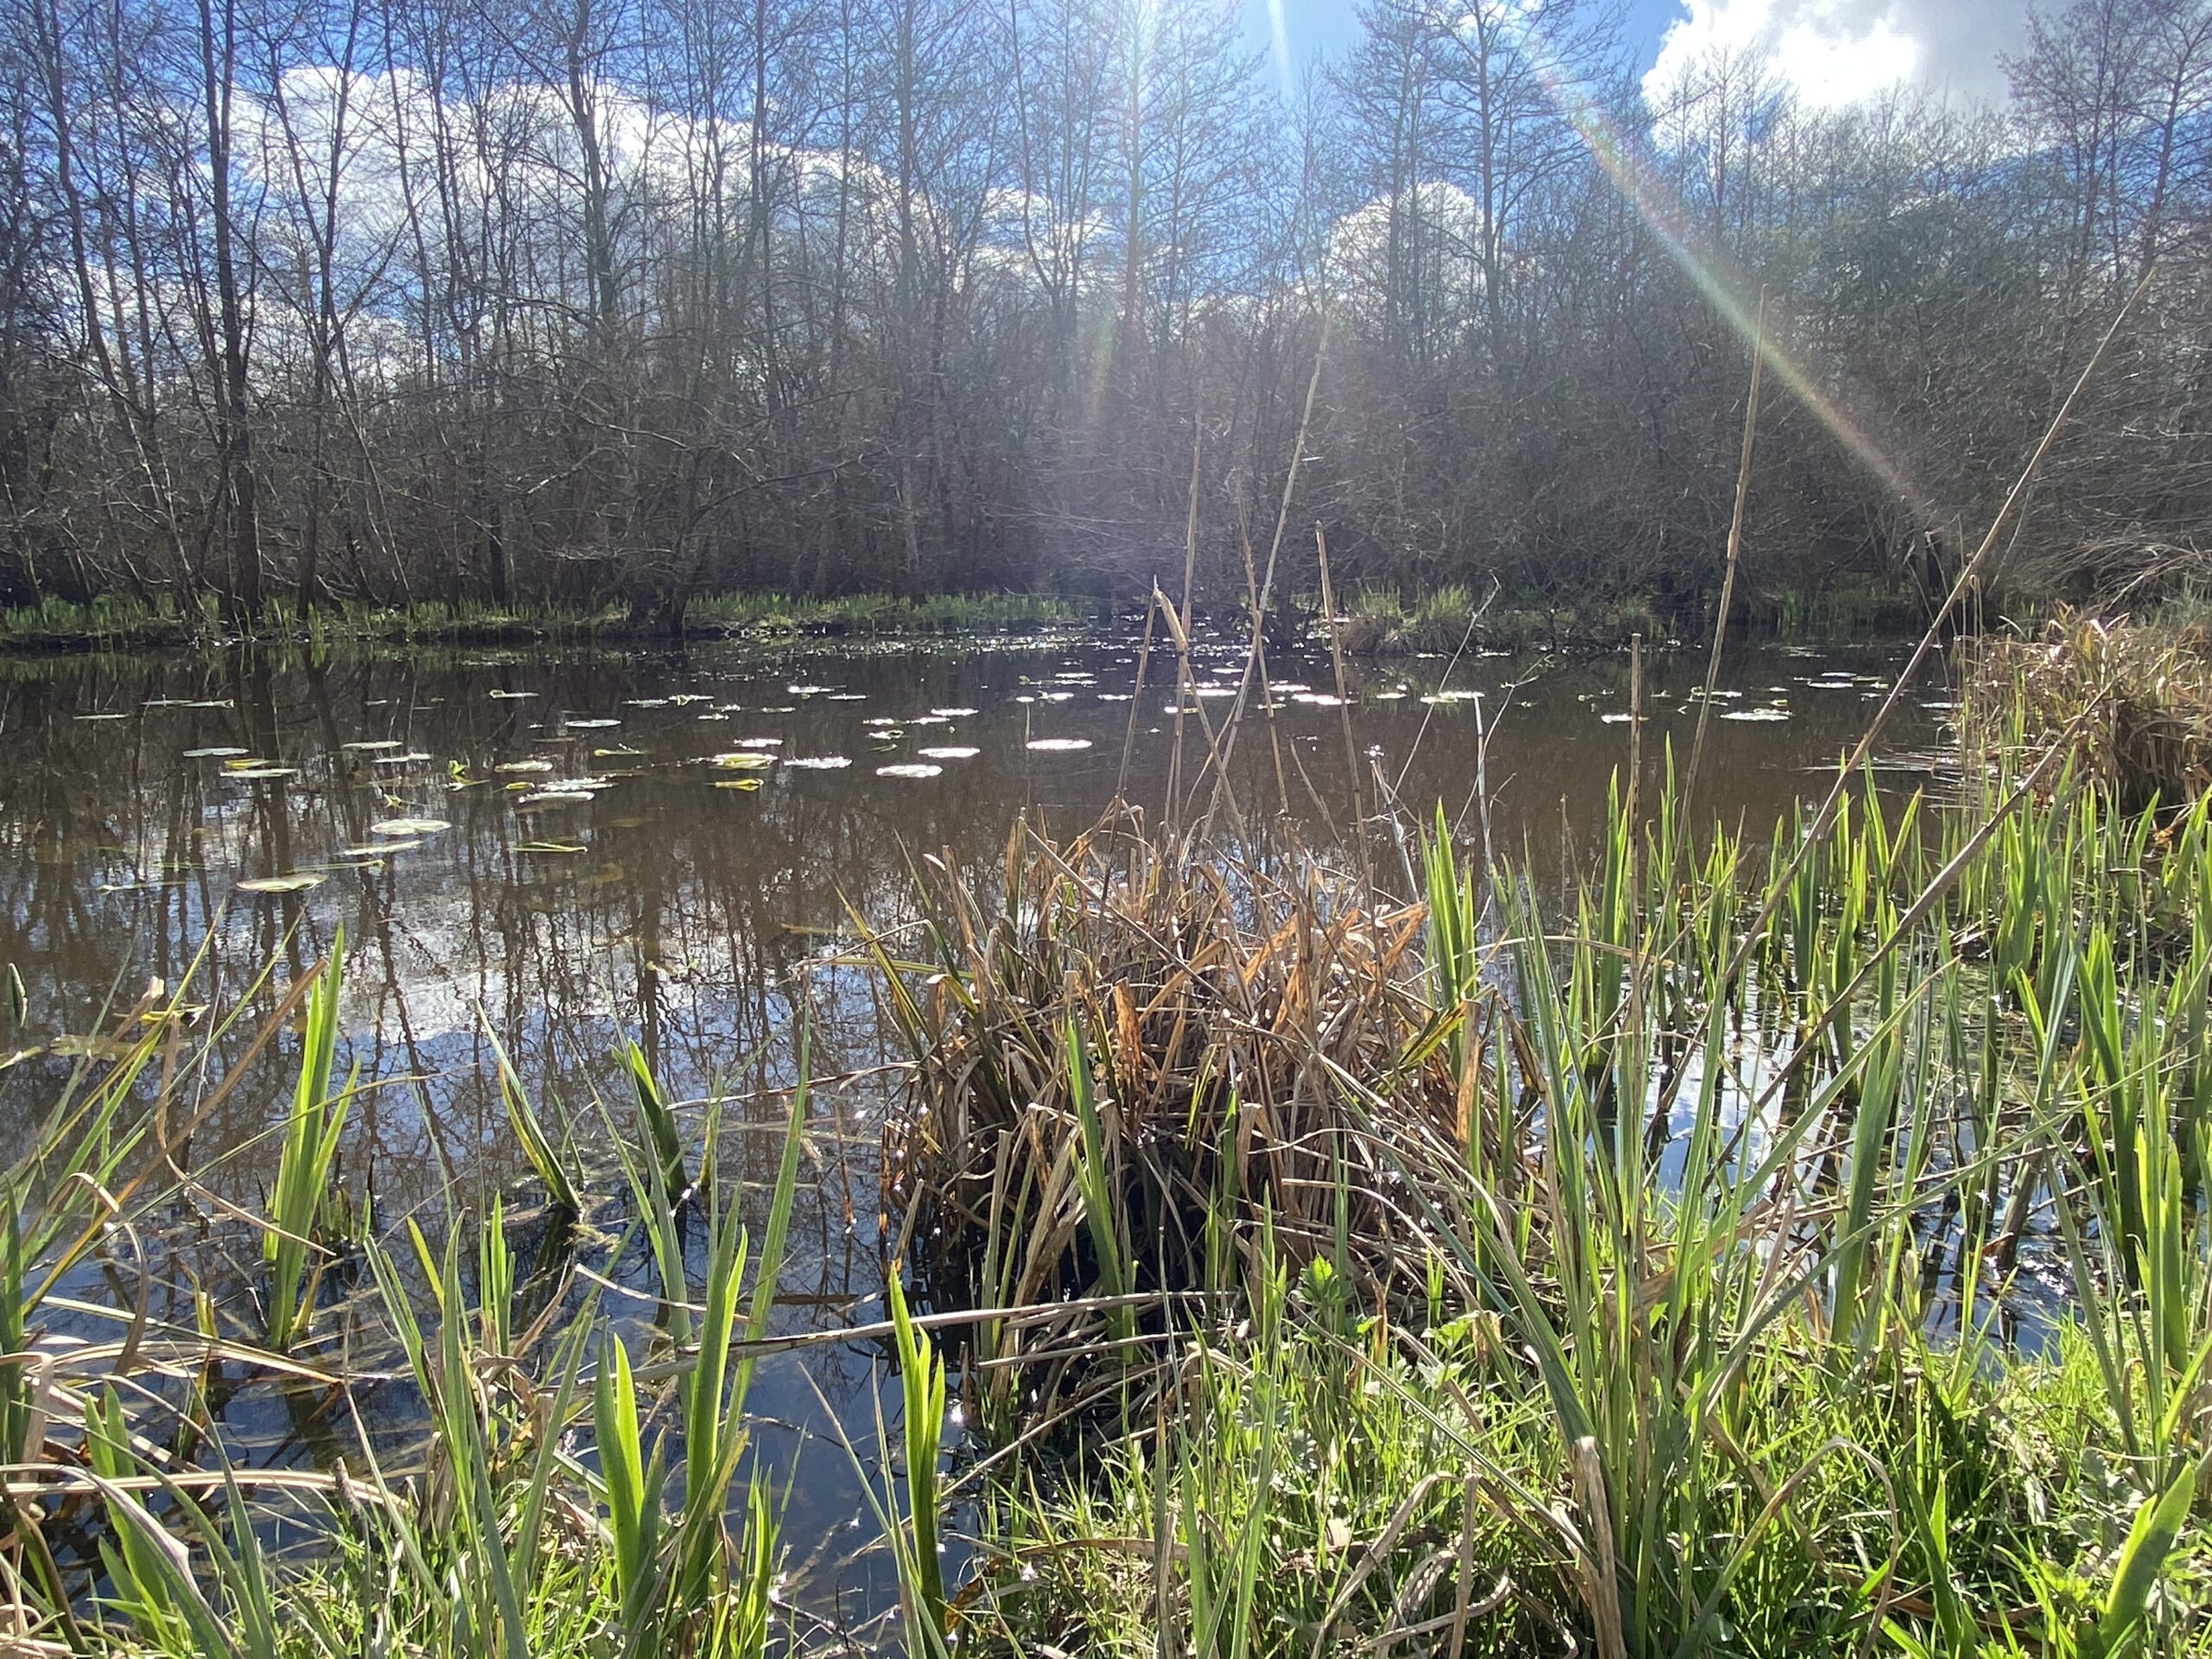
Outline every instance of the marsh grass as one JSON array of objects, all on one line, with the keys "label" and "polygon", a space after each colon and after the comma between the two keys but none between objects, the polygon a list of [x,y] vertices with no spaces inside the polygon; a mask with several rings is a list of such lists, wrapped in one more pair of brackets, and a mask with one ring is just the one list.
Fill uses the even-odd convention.
[{"label": "marsh grass", "polygon": [[[2134,810],[2070,747],[2010,744],[1941,805],[1883,795],[1867,777],[1756,842],[1692,822],[1670,779],[1615,793],[1590,868],[1564,889],[1465,861],[1446,823],[1405,833],[1405,899],[1291,845],[1203,842],[1121,810],[1069,842],[1020,824],[993,870],[924,859],[910,926],[860,932],[879,995],[911,1058],[907,1097],[886,1124],[889,1329],[899,1406],[867,1487],[899,1581],[907,1652],[1497,1655],[2212,1655],[2212,796]],[[245,1047],[296,1057],[276,1181],[253,1238],[272,1328],[237,1335],[202,1294],[187,1323],[73,1294],[83,1270],[144,1282],[157,1217],[195,1192],[178,1162],[194,1124],[235,1087],[183,982],[114,1011],[29,1148],[0,1177],[1,1636],[38,1653],[757,1656],[794,1638],[771,1592],[784,1551],[779,1489],[748,1460],[750,1387],[784,1255],[808,1103],[796,1100],[761,1239],[741,1227],[717,1110],[679,1112],[638,1049],[620,1058],[631,1098],[600,1112],[627,1190],[612,1250],[654,1269],[645,1321],[613,1330],[573,1140],[500,1066],[510,1123],[560,1224],[519,1250],[504,1198],[376,1233],[339,1204],[338,963],[278,989],[257,982]],[[223,1377],[263,1381],[338,1421],[337,1458],[312,1469],[246,1470],[228,1463],[213,1400]],[[360,1389],[407,1389],[424,1428],[397,1453],[366,1432]],[[367,1281],[340,1305],[316,1272],[353,1250]]]},{"label": "marsh grass", "polygon": [[[747,1474],[749,1389],[784,1258],[809,1109],[804,1037],[798,1088],[758,1244],[738,1218],[736,1185],[711,1181],[721,1131],[715,1106],[685,1154],[702,1173],[693,1189],[671,1198],[658,1156],[638,1160],[622,1237],[564,1221],[543,1252],[518,1253],[503,1198],[474,1215],[450,1202],[443,1225],[352,1236],[367,1282],[324,1323],[316,1280],[333,1235],[333,1156],[353,1082],[337,1083],[340,973],[337,953],[283,994],[269,989],[248,1053],[281,1045],[298,1016],[298,1084],[280,1123],[279,1174],[261,1223],[263,1339],[219,1336],[214,1292],[200,1289],[192,1325],[180,1329],[126,1295],[107,1309],[81,1297],[79,1272],[157,1274],[158,1217],[205,1189],[176,1162],[193,1128],[240,1079],[219,1069],[210,1033],[245,1016],[206,1017],[190,999],[194,976],[115,1013],[29,1147],[0,1172],[0,1641],[16,1651],[222,1656],[660,1654],[759,1656],[783,1625],[771,1594],[784,1560],[780,1503],[766,1468]],[[241,1469],[230,1462],[213,1395],[257,1380],[335,1419],[336,1459],[318,1467]],[[703,1242],[699,1279],[664,1259],[661,1320],[618,1338],[600,1306],[607,1267],[674,1211]],[[421,1432],[401,1451],[370,1429],[371,1392],[397,1389],[421,1401]],[[539,1124],[551,1173],[543,1198],[606,1210],[568,1181],[571,1161]]]},{"label": "marsh grass", "polygon": [[[1859,788],[1815,847],[1787,828],[1757,857],[1722,831],[1693,837],[1670,789],[1636,823],[1617,798],[1597,868],[1562,904],[1512,870],[1462,872],[1440,834],[1427,844],[1427,905],[1370,918],[1309,866],[1198,862],[1116,823],[1062,848],[1025,836],[994,889],[935,869],[926,961],[877,960],[918,1056],[912,1111],[892,1132],[921,1281],[945,1305],[1009,1285],[1080,1297],[1113,1286],[1116,1235],[1162,1304],[1132,1344],[1101,1314],[1076,1315],[1009,1388],[1007,1344],[979,1354],[994,1434],[1057,1440],[1058,1460],[984,1482],[988,1565],[961,1599],[976,1642],[1020,1650],[1150,1653],[1160,1629],[1186,1651],[1700,1654],[2212,1652],[2212,1545],[2199,1492],[2212,1446],[2212,1268],[2202,1192],[2212,1094],[2212,838],[2203,800],[2178,816],[2131,812],[2055,758],[1936,813]],[[1071,1351],[1090,1356],[1090,1388],[1069,1389]]]}]

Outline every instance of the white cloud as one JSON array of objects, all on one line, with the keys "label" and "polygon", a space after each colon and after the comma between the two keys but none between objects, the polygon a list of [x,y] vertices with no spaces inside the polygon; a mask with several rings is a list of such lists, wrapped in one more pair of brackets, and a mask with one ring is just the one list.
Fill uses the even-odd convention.
[{"label": "white cloud", "polygon": [[1648,102],[1661,106],[1688,74],[1717,54],[1755,57],[1806,102],[1821,108],[1852,103],[1907,84],[1967,102],[2001,99],[2005,89],[2001,57],[2025,43],[2027,0],[1677,0],[1684,14],[1670,25],[1643,85]]}]

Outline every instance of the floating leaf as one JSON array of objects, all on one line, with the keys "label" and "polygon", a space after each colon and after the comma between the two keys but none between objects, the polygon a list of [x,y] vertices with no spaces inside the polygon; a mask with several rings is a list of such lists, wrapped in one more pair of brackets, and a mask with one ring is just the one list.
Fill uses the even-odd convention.
[{"label": "floating leaf", "polygon": [[77,715],[73,717],[79,721],[118,721],[127,718],[127,714],[121,712],[94,712]]},{"label": "floating leaf", "polygon": [[976,715],[980,711],[975,708],[963,707],[940,707],[931,709],[930,713],[934,716],[947,719],[969,717]]},{"label": "floating leaf", "polygon": [[555,768],[552,761],[537,759],[524,759],[495,764],[492,771],[504,774],[536,774],[550,773]]},{"label": "floating leaf", "polygon": [[396,817],[372,823],[369,827],[370,833],[378,836],[411,838],[438,833],[452,827],[450,821],[420,817]]},{"label": "floating leaf", "polygon": [[241,880],[237,885],[239,891],[259,894],[285,894],[315,887],[327,879],[326,872],[296,872],[291,874]]},{"label": "floating leaf", "polygon": [[774,756],[756,752],[741,751],[717,754],[709,758],[709,764],[719,770],[755,771],[766,769],[774,764]]},{"label": "floating leaf", "polygon": [[780,737],[754,737],[738,741],[734,747],[739,749],[772,749],[781,747],[785,741]]},{"label": "floating leaf", "polygon": [[360,740],[344,742],[340,746],[342,749],[350,751],[372,752],[395,750],[404,747],[398,740]]},{"label": "floating leaf", "polygon": [[1087,750],[1092,747],[1091,740],[1073,738],[1044,738],[1030,740],[1026,747],[1031,751],[1059,753]]},{"label": "floating leaf", "polygon": [[592,791],[579,790],[542,790],[531,794],[516,803],[515,810],[518,812],[527,812],[560,805],[588,804],[594,798]]},{"label": "floating leaf", "polygon": [[943,767],[931,764],[898,764],[876,768],[878,777],[916,779],[933,778],[941,774]]},{"label": "floating leaf", "polygon": [[409,752],[395,755],[379,755],[373,757],[372,764],[385,766],[394,766],[429,762],[435,757],[424,752]]},{"label": "floating leaf", "polygon": [[340,856],[350,860],[381,860],[398,853],[416,849],[425,844],[422,840],[406,839],[360,844],[340,849]]},{"label": "floating leaf", "polygon": [[594,717],[591,718],[570,718],[565,723],[568,728],[573,730],[602,729],[616,727],[621,723],[619,719],[611,717]]},{"label": "floating leaf", "polygon": [[973,747],[949,746],[921,748],[918,752],[925,758],[935,760],[957,760],[973,758],[980,753],[980,749]]},{"label": "floating leaf", "polygon": [[715,780],[712,786],[721,790],[758,791],[762,785],[762,780],[755,776],[740,779]]},{"label": "floating leaf", "polygon": [[245,757],[249,752],[243,748],[224,746],[190,749],[183,752],[183,758],[196,759],[219,759],[228,760]]},{"label": "floating leaf", "polygon": [[532,691],[513,691],[495,688],[490,690],[488,694],[491,698],[496,700],[524,700],[533,698],[538,694]]},{"label": "floating leaf", "polygon": [[280,766],[232,766],[226,770],[226,775],[233,779],[250,781],[285,778],[297,775],[297,768]]},{"label": "floating leaf", "polygon": [[789,758],[785,762],[785,769],[815,770],[828,771],[849,767],[851,763],[849,758],[842,756],[824,755]]},{"label": "floating leaf", "polygon": [[1724,711],[1719,718],[1727,721],[1751,722],[1776,722],[1787,721],[1791,717],[1788,710],[1777,708],[1754,708]]},{"label": "floating leaf", "polygon": [[570,855],[582,854],[588,850],[585,844],[575,842],[544,840],[531,840],[518,843],[514,849],[517,853],[550,855]]}]

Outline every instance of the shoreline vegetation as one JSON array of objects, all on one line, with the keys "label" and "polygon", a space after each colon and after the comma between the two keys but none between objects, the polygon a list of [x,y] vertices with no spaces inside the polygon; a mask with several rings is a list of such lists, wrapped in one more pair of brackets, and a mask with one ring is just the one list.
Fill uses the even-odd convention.
[{"label": "shoreline vegetation", "polygon": [[[334,605],[302,614],[273,600],[257,629],[239,631],[212,601],[194,617],[167,603],[148,606],[105,599],[82,605],[56,600],[0,612],[0,656],[223,648],[245,644],[495,646],[532,643],[652,645],[719,639],[929,639],[963,634],[1001,636],[1101,626],[1121,613],[1103,600],[1046,594],[944,594],[914,599],[874,593],[815,599],[766,593],[702,596],[690,602],[677,625],[618,606],[507,607],[427,601],[402,608]],[[1636,636],[1654,651],[1690,645],[1711,628],[1707,615],[1676,615],[1648,601],[1533,606],[1484,601],[1465,585],[1452,584],[1408,598],[1395,588],[1360,588],[1346,596],[1336,620],[1339,645],[1356,658],[1449,657],[1464,649],[1487,653],[1600,652],[1624,649]],[[1734,631],[1750,639],[1783,644],[1900,644],[1917,637],[1929,608],[1916,598],[1853,588],[1809,593],[1789,591],[1738,609]],[[1319,645],[1331,632],[1317,597],[1293,596],[1291,626]]]},{"label": "shoreline vegetation", "polygon": [[[887,1317],[845,1339],[875,1344],[904,1405],[852,1445],[900,1592],[884,1624],[835,1630],[782,1604],[781,1471],[748,1459],[747,1412],[810,1124],[804,1055],[760,1233],[741,1225],[721,1109],[673,1104],[632,1047],[626,1099],[570,1121],[502,1075],[509,1128],[537,1174],[526,1191],[390,1227],[372,1217],[334,1157],[366,1080],[342,1066],[332,959],[203,1013],[191,977],[118,1014],[0,1185],[0,1461],[6,1465],[0,1622],[24,1651],[179,1655],[789,1653],[818,1639],[926,1654],[1307,1654],[2190,1656],[2212,1652],[2212,792],[2126,804],[2121,750],[2082,742],[2124,681],[2122,645],[2080,645],[2080,621],[2038,643],[1980,658],[1968,685],[1955,784],[1899,798],[1848,761],[1794,820],[1744,837],[1700,817],[1695,760],[1645,753],[1617,784],[1594,861],[1561,893],[1446,823],[1389,819],[1367,872],[1256,833],[1202,760],[1164,814],[1124,810],[1069,843],[1014,825],[1001,872],[931,867],[895,934],[862,925],[842,966],[868,976],[912,1068],[886,1131]],[[213,1092],[207,1022],[255,1021],[297,1067],[264,1209],[207,1214],[188,1135]],[[257,1380],[329,1427],[313,1466],[247,1471],[227,1461],[220,1402]],[[154,1315],[144,1294],[181,1212],[253,1265]],[[362,1392],[399,1386],[422,1401],[420,1433],[398,1450],[359,1427]],[[637,1278],[651,1314],[611,1323],[601,1286]],[[620,1157],[612,1192],[586,1178],[587,1140]],[[1202,834],[1216,808],[1248,824],[1234,853]],[[10,1048],[33,1042],[38,1012],[10,995]],[[73,1273],[112,1281],[112,1306],[74,1295]]]},{"label": "shoreline vegetation", "polygon": [[961,633],[1010,634],[1079,626],[1093,613],[1082,601],[1021,594],[937,594],[917,600],[874,594],[809,600],[765,592],[695,598],[675,628],[616,605],[576,607],[423,602],[404,607],[333,606],[302,613],[273,601],[256,629],[233,628],[212,601],[194,617],[167,604],[148,606],[105,600],[82,605],[52,600],[41,606],[0,611],[0,655],[201,647],[269,642],[412,645],[492,645],[545,642],[612,645],[719,638],[931,638]]}]

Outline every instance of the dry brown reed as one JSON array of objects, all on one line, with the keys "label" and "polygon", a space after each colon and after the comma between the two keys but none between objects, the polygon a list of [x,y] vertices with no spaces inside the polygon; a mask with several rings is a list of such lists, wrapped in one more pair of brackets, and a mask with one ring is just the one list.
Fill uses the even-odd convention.
[{"label": "dry brown reed", "polygon": [[[1226,1269],[1227,1239],[1252,1237],[1264,1218],[1291,1266],[1333,1252],[1370,1291],[1420,1269],[1422,1254],[1383,1195],[1392,1183],[1344,1096],[1343,1077],[1360,1077],[1407,1121],[1450,1135],[1457,1123],[1459,1083],[1444,1041],[1459,1016],[1437,1017],[1425,992],[1424,907],[1363,908],[1311,857],[1274,867],[1194,850],[1124,807],[1065,844],[1025,822],[1011,836],[997,892],[987,893],[947,855],[926,861],[923,959],[901,958],[888,938],[873,941],[883,986],[914,1058],[910,1104],[887,1128],[887,1199],[909,1260],[954,1304],[989,1308],[1128,1287],[1177,1292],[1210,1287]],[[1111,1230],[1102,1230],[1084,1189],[1091,1174],[1111,1198]],[[1085,1140],[1085,1084],[1095,1092],[1095,1133]]]},{"label": "dry brown reed", "polygon": [[2171,806],[2193,800],[2212,782],[2212,632],[2200,621],[2141,623],[2068,611],[2032,635],[1999,636],[1980,643],[1969,658],[1961,728],[1971,752],[1988,760],[2005,756],[2031,763],[2062,743],[2077,775],[2108,791],[2125,807],[2140,810],[2155,799]]}]

